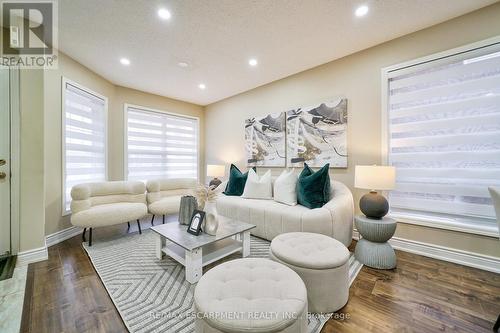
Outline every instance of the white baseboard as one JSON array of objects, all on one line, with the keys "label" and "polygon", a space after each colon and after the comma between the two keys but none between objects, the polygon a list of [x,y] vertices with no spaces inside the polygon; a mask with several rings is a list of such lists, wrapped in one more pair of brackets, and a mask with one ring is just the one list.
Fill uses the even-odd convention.
[{"label": "white baseboard", "polygon": [[[497,273],[500,273],[500,258],[464,251],[432,244],[394,237],[389,242],[395,249],[428,257],[454,263],[476,268]],[[353,230],[353,239],[359,240],[360,236],[358,230]]]},{"label": "white baseboard", "polygon": [[493,257],[446,247],[399,238],[392,238],[389,242],[395,249],[441,260],[472,267],[497,273],[500,273],[500,258]]},{"label": "white baseboard", "polygon": [[22,266],[41,261],[48,259],[48,247],[52,246],[77,235],[81,233],[82,229],[78,227],[74,226],[67,228],[46,236],[45,242],[46,246],[18,253],[16,266]]},{"label": "white baseboard", "polygon": [[63,241],[73,237],[81,233],[83,229],[75,226],[71,226],[71,227],[64,229],[52,234],[46,236],[46,246],[49,247],[57,244]]},{"label": "white baseboard", "polygon": [[16,266],[22,266],[27,265],[31,263],[47,260],[48,258],[48,253],[46,245],[45,247],[42,247],[21,252],[20,251],[17,255],[17,259]]}]

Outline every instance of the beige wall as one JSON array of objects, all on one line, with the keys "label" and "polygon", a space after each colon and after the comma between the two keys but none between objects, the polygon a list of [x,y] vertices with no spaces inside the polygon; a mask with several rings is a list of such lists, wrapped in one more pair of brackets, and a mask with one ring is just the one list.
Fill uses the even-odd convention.
[{"label": "beige wall", "polygon": [[[108,81],[59,51],[59,68],[55,70],[49,70],[45,71],[45,174],[45,236],[70,227],[69,216],[62,217],[62,198],[61,133],[61,88],[62,76],[82,85],[108,98],[108,176],[110,180],[123,180],[123,104],[127,103],[139,105],[166,111],[193,116],[200,118],[201,134],[203,139],[204,134],[203,129],[204,123],[203,108],[196,105],[114,85]],[[202,154],[200,162],[200,170],[203,170],[204,159]],[[200,147],[203,151],[203,141]]]},{"label": "beige wall", "polygon": [[44,117],[44,72],[40,70],[20,70],[19,82],[20,86],[20,195],[19,252],[27,251],[45,246],[44,229],[44,149],[43,145],[44,131],[43,121]]},{"label": "beige wall", "polygon": [[[260,116],[273,112],[285,111],[293,107],[324,101],[336,96],[342,95],[348,98],[349,123],[348,134],[348,169],[331,169],[331,177],[348,185],[354,193],[356,205],[360,197],[364,192],[353,188],[354,172],[354,165],[381,164],[381,69],[385,67],[495,36],[500,34],[500,3],[472,13],[331,62],[210,105],[206,107],[206,163],[229,163],[234,162],[240,167],[244,168],[244,136],[243,127],[244,119],[255,116]],[[498,239],[410,225],[399,224],[396,236],[408,239],[500,257],[500,249]],[[278,173],[281,169],[275,169],[273,173]]]}]

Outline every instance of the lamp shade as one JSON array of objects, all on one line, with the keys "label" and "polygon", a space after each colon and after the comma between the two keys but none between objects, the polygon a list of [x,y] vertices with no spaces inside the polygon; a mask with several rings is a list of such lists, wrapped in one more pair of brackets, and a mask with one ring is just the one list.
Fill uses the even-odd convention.
[{"label": "lamp shade", "polygon": [[355,187],[358,188],[374,190],[390,190],[394,189],[395,185],[395,178],[396,174],[395,167],[389,166],[379,166],[374,165],[370,166],[355,166]]},{"label": "lamp shade", "polygon": [[225,174],[225,166],[223,165],[207,165],[207,176],[210,177],[223,177]]}]

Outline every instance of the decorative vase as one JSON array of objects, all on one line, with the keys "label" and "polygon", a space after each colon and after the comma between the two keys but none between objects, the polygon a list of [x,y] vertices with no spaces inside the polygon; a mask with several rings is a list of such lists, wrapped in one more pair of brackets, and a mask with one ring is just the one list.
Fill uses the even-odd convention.
[{"label": "decorative vase", "polygon": [[203,228],[204,232],[210,235],[216,235],[216,234],[218,227],[218,216],[215,201],[211,202],[212,201],[208,201],[207,203],[206,201],[204,208],[205,214],[205,218]]},{"label": "decorative vase", "polygon": [[179,214],[179,222],[180,224],[189,225],[193,214],[194,210],[198,209],[198,206],[196,198],[192,196],[183,196],[181,198]]}]

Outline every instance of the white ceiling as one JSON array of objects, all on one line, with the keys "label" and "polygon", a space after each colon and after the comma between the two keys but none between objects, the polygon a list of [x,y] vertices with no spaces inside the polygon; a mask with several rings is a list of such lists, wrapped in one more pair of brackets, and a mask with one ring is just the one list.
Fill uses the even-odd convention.
[{"label": "white ceiling", "polygon": [[[498,0],[230,0],[59,0],[59,46],[62,51],[115,84],[203,105],[208,104],[389,40],[447,20],[493,3]],[[156,11],[162,7],[168,8],[173,16],[168,22],[160,20]],[[369,14],[359,19],[352,13],[361,4],[369,5]],[[247,65],[250,57],[258,58],[259,64],[256,68]],[[121,57],[128,57],[132,64],[126,68],[119,61]],[[186,69],[178,66],[179,61],[190,65]],[[198,88],[200,83],[206,84],[206,91]]]}]

